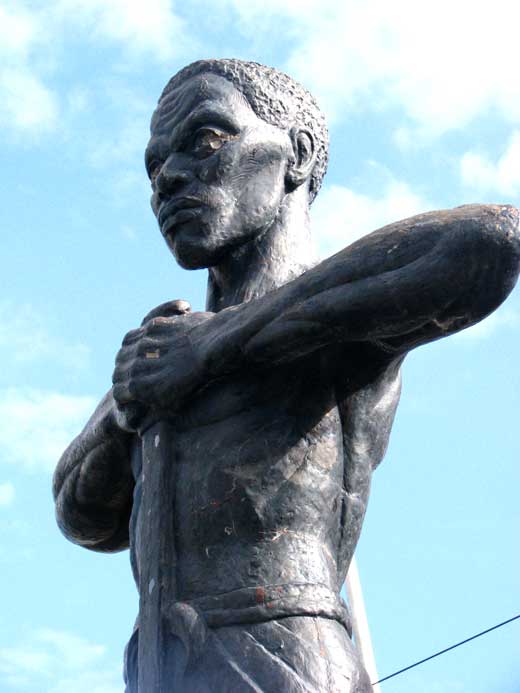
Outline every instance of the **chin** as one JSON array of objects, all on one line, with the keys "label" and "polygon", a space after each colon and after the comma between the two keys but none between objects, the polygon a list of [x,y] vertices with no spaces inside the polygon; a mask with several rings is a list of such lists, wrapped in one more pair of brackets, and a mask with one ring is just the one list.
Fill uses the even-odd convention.
[{"label": "chin", "polygon": [[247,233],[241,230],[240,234],[232,225],[225,227],[211,227],[208,223],[203,226],[199,223],[186,223],[179,226],[173,235],[167,237],[166,241],[169,248],[179,265],[185,269],[198,269],[214,267],[221,263],[229,253],[236,252],[239,247],[244,245],[260,234],[258,230]]},{"label": "chin", "polygon": [[178,264],[184,269],[193,270],[207,268],[217,265],[221,261],[226,253],[213,247],[208,247],[207,240],[206,242],[199,237],[195,239],[191,238],[186,234],[178,232],[173,240],[167,243]]}]

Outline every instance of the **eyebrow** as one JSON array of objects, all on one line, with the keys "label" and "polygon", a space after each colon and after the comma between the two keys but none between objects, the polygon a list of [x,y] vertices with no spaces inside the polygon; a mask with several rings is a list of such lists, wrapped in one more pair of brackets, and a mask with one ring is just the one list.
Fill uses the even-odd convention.
[{"label": "eyebrow", "polygon": [[[165,137],[171,143],[183,140],[188,131],[192,130],[194,126],[206,123],[210,123],[231,131],[234,135],[240,131],[240,126],[234,118],[222,109],[206,103],[197,107],[192,111],[174,127],[170,135]],[[155,124],[162,130],[170,130],[172,118],[170,114],[166,114]]]},{"label": "eyebrow", "polygon": [[[145,164],[147,171],[153,159],[166,159],[171,151],[178,142],[183,142],[190,132],[198,125],[211,124],[229,131],[233,134],[239,134],[240,126],[236,120],[222,109],[203,103],[198,106],[174,127],[171,134],[154,134],[145,151]],[[171,111],[156,121],[155,126],[163,131],[169,129],[169,122],[172,118]]]},{"label": "eyebrow", "polygon": [[182,142],[188,133],[196,126],[206,124],[211,124],[232,132],[233,134],[237,134],[241,130],[236,120],[220,110],[213,107],[203,106],[196,109],[189,114],[186,119],[181,122],[177,128],[175,128],[170,139],[170,143],[181,141]]}]

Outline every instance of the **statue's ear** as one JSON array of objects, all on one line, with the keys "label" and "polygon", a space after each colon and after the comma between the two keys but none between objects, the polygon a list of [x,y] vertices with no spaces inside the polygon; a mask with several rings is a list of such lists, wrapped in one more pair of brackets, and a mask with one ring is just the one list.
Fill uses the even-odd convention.
[{"label": "statue's ear", "polygon": [[288,169],[286,175],[286,183],[289,189],[293,190],[309,179],[314,167],[316,160],[316,150],[313,136],[309,130],[294,127],[290,130],[289,135],[292,143],[293,151],[293,157],[289,162]]}]

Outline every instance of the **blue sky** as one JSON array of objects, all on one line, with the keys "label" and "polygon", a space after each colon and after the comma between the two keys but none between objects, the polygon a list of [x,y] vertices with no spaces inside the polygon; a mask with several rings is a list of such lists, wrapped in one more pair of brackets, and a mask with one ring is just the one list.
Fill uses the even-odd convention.
[{"label": "blue sky", "polygon": [[[166,0],[0,0],[0,214],[3,288],[0,297],[0,555],[0,691],[120,693],[122,652],[138,607],[126,553],[110,556],[93,554],[66,542],[55,527],[49,483],[55,462],[110,384],[114,356],[124,335],[153,306],[172,298],[187,298],[196,310],[204,307],[205,275],[177,269],[162,241],[148,204],[149,193],[142,160],[151,111],[166,80],[183,65],[201,57],[237,57],[256,60],[287,70],[317,95],[327,114],[331,131],[331,164],[313,212],[313,224],[323,257],[375,228],[417,212],[472,202],[520,202],[520,81],[518,77],[518,7],[510,0],[393,1],[199,0],[183,5]],[[518,613],[519,374],[520,296],[518,289],[491,319],[459,335],[416,351],[405,363],[403,395],[387,457],[378,471],[357,556],[380,676]],[[520,689],[519,625],[515,623],[382,685],[383,693],[518,693]]]}]

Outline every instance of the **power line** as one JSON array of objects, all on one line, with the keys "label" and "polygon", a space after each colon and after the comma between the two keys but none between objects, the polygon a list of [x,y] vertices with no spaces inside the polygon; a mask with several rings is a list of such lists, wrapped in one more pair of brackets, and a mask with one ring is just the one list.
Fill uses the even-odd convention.
[{"label": "power line", "polygon": [[404,668],[397,671],[392,674],[385,677],[372,684],[375,685],[383,682],[407,671],[462,645],[490,632],[516,620],[520,618],[520,614],[478,633],[468,638],[431,655]]}]

